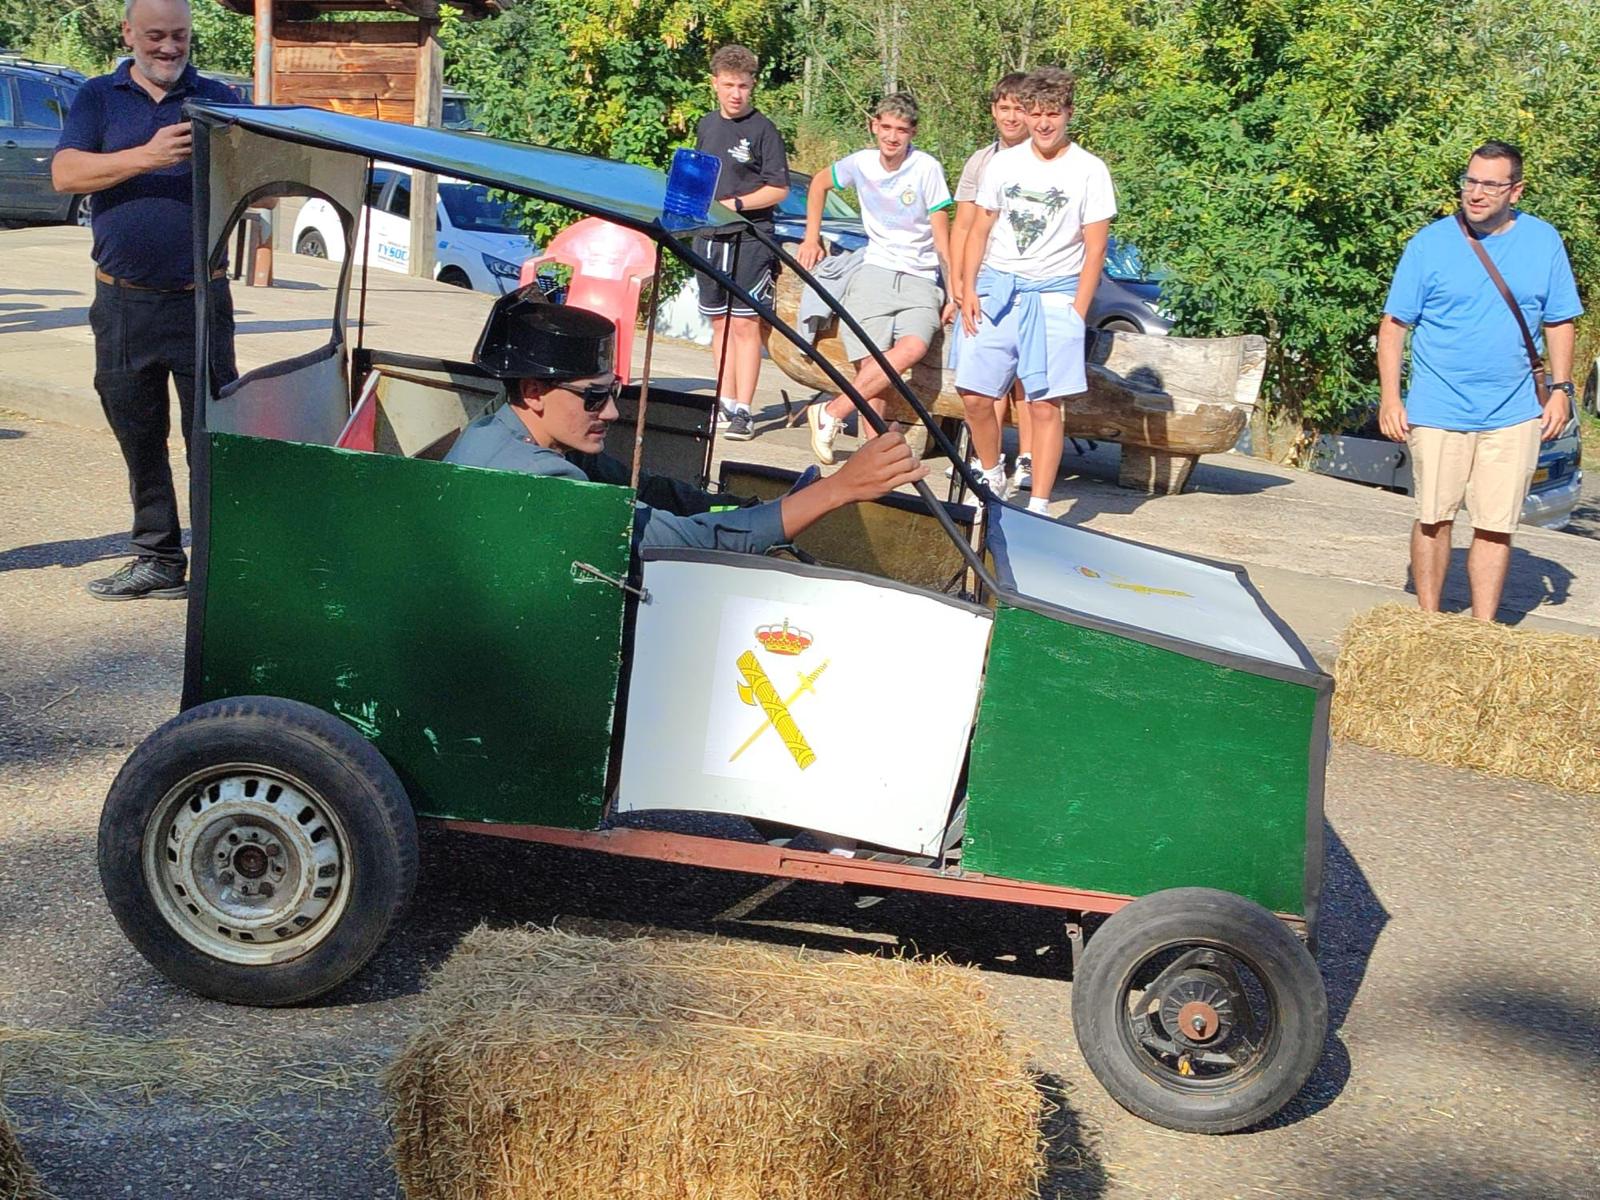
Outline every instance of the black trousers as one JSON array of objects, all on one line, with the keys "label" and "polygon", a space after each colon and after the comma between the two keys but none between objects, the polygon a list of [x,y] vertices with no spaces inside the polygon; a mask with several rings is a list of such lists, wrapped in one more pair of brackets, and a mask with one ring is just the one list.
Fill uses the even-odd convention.
[{"label": "black trousers", "polygon": [[[196,375],[195,292],[141,290],[98,281],[89,316],[96,347],[95,389],[127,465],[133,511],[132,552],[183,566],[186,560],[168,452],[170,425],[169,375],[179,394],[186,454],[193,422]],[[211,344],[213,389],[236,378],[233,308],[226,282],[213,285]]]}]

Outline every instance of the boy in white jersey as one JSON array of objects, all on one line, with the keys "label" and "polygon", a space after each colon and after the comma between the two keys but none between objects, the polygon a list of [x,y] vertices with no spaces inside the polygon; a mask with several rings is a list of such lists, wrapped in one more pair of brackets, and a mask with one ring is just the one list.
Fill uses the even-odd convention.
[{"label": "boy in white jersey", "polygon": [[[1018,94],[1027,77],[1025,72],[1011,72],[1002,77],[990,91],[990,108],[997,138],[973,153],[964,166],[954,193],[955,204],[951,239],[952,297],[959,306],[967,237],[976,214],[976,198],[984,170],[996,152],[1029,140],[1025,111]],[[1015,473],[1010,482],[1009,493],[1019,493],[1031,487],[1031,441],[1029,424],[1023,419],[1023,399],[1019,386],[1014,385],[1008,394],[995,403],[996,420],[1003,427],[1009,414],[1018,431],[1018,450]],[[961,327],[957,321],[947,341],[948,353],[947,366],[954,367],[959,362]]]},{"label": "boy in white jersey", "polygon": [[[939,277],[949,282],[949,209],[953,203],[939,162],[911,145],[918,123],[918,105],[908,93],[894,93],[878,101],[870,126],[877,145],[850,155],[813,176],[808,195],[806,234],[795,258],[808,271],[825,256],[819,235],[823,204],[829,188],[856,187],[869,243],[861,266],[850,276],[840,300],[899,373],[920,361],[951,307]],[[869,350],[846,325],[838,333],[856,370],[853,384],[874,411],[883,416],[891,382],[871,357]],[[844,418],[854,409],[848,397],[842,395],[808,409],[812,448],[821,463],[833,463],[833,444]],[[863,424],[862,437],[871,438],[871,428]]]},{"label": "boy in white jersey", "polygon": [[1020,91],[1031,136],[1027,142],[996,153],[986,169],[978,191],[976,216],[966,245],[961,297],[964,341],[955,376],[986,485],[1002,497],[1005,481],[994,403],[1020,379],[1026,400],[1023,418],[1031,428],[1034,463],[1029,511],[1047,512],[1063,444],[1061,399],[1087,391],[1084,355],[1085,319],[1101,275],[1116,198],[1105,164],[1071,140],[1068,134],[1074,87],[1071,74],[1048,66],[1032,73]]}]

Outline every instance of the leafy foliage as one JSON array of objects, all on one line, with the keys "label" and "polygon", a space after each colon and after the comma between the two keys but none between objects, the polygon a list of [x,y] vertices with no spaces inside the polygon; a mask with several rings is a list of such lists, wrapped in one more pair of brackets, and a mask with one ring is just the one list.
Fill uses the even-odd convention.
[{"label": "leafy foliage", "polygon": [[1380,8],[1354,0],[1198,0],[1194,3],[1116,4],[1098,0],[1104,22],[1075,21],[1056,48],[1081,71],[1080,135],[1111,164],[1120,195],[1119,231],[1170,273],[1163,294],[1186,334],[1265,333],[1273,340],[1270,387],[1286,418],[1331,428],[1364,409],[1375,395],[1374,331],[1390,276],[1406,241],[1421,225],[1455,208],[1454,182],[1473,147],[1492,136],[1518,142],[1528,157],[1528,185],[1523,204],[1564,231],[1580,280],[1600,281],[1600,98],[1595,87],[1600,38],[1582,0],[1484,0],[1453,6],[1405,5]]}]

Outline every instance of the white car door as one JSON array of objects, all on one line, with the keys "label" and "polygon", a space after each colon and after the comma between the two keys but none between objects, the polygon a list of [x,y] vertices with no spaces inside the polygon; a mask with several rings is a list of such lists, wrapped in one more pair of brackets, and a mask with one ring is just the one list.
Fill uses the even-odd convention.
[{"label": "white car door", "polygon": [[371,247],[369,261],[371,266],[403,272],[409,267],[411,182],[410,175],[396,172],[376,206],[368,209],[372,223]]}]

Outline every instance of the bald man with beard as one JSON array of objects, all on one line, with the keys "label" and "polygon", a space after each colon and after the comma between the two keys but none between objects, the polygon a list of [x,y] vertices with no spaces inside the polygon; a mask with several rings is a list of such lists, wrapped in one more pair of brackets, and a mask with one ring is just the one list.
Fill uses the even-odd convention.
[{"label": "bald man with beard", "polygon": [[[91,196],[96,290],[89,317],[96,344],[95,388],[127,464],[133,509],[132,560],[87,588],[98,599],[180,598],[186,595],[186,560],[168,455],[170,378],[178,390],[186,448],[192,421],[196,368],[191,133],[181,109],[188,98],[235,104],[240,98],[224,84],[202,78],[189,62],[191,16],[187,0],[128,0],[121,33],[133,56],[112,73],[89,80],[74,98],[52,165],[53,185],[60,192]],[[218,385],[235,378],[232,305],[224,283],[213,292],[213,378]]]}]

